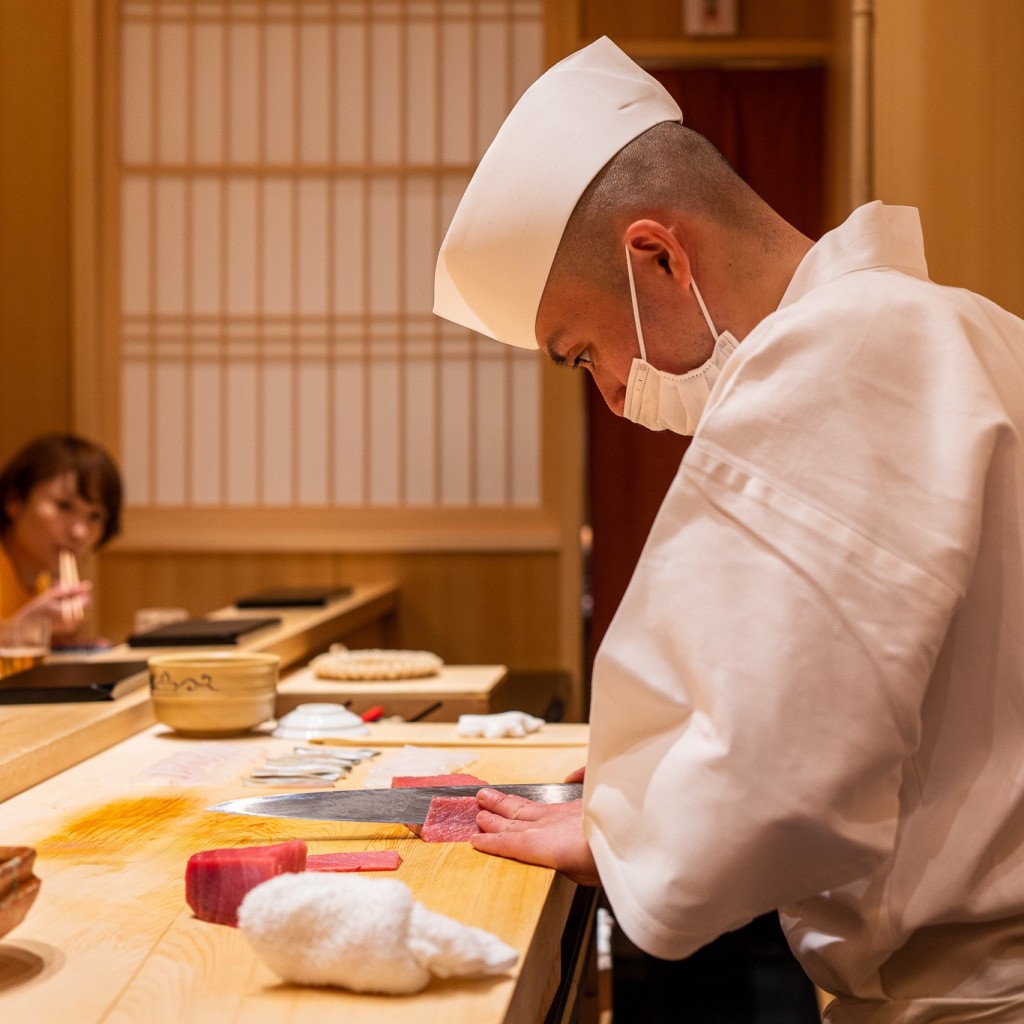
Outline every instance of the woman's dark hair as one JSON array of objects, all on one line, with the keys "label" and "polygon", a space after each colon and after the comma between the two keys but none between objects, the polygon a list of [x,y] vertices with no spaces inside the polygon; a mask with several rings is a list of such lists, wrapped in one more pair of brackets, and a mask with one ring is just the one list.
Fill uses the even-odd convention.
[{"label": "woman's dark hair", "polygon": [[102,546],[119,532],[122,500],[122,485],[118,468],[106,451],[94,443],[74,435],[54,433],[36,438],[15,455],[0,472],[0,536],[12,525],[6,506],[12,500],[25,501],[35,485],[70,472],[75,474],[78,493],[84,500],[102,505],[106,512],[103,535],[96,547]]}]

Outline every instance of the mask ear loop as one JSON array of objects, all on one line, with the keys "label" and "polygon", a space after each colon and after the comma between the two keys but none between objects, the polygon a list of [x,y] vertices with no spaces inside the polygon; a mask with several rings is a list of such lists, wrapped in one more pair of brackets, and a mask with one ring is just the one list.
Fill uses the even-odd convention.
[{"label": "mask ear loop", "polygon": [[628,243],[624,246],[627,260],[627,270],[636,332],[639,344],[641,360],[646,362],[646,355],[643,334],[640,319],[634,278],[631,260],[631,255]]},{"label": "mask ear loop", "polygon": [[697,300],[705,320],[713,337],[717,343],[719,339],[719,335],[711,319],[706,306],[694,279],[691,274],[691,287]]}]

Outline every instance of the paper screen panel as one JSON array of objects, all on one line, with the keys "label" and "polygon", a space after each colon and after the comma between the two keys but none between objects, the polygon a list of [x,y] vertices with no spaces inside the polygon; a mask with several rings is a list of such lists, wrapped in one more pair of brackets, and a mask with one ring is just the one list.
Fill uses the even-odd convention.
[{"label": "paper screen panel", "polygon": [[200,23],[193,28],[192,73],[192,87],[195,96],[203,98],[192,106],[191,142],[193,158],[200,164],[214,164],[225,159],[225,110],[226,94],[224,68],[225,43],[227,36],[226,25]]},{"label": "paper screen panel", "polygon": [[120,17],[120,232],[121,447],[129,504],[142,507],[537,508],[541,505],[541,385],[536,354],[509,349],[432,316],[433,260],[472,169],[515,100],[541,70],[544,14],[538,0],[266,0],[121,0]]}]

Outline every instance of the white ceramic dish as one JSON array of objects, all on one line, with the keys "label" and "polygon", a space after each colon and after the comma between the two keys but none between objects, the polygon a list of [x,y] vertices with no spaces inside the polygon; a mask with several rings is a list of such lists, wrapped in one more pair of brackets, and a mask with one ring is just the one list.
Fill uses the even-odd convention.
[{"label": "white ceramic dish", "polygon": [[368,735],[370,730],[360,717],[339,704],[325,703],[300,704],[280,719],[273,735],[280,738],[299,739],[327,738],[335,736]]}]

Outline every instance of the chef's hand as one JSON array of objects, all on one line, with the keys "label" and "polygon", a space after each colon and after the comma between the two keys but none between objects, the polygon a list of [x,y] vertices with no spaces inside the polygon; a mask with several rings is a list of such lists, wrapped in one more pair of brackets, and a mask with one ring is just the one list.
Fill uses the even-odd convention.
[{"label": "chef's hand", "polygon": [[20,619],[39,616],[50,619],[51,632],[55,637],[73,634],[81,625],[90,602],[92,585],[88,580],[72,585],[55,584],[18,609],[13,618]]},{"label": "chef's hand", "polygon": [[584,781],[585,773],[585,765],[570,773],[563,781],[567,783],[581,783]]},{"label": "chef's hand", "polygon": [[476,795],[481,808],[476,822],[482,831],[471,838],[472,846],[483,852],[555,869],[579,884],[597,887],[600,883],[595,862],[582,832],[582,800],[559,804],[543,804],[489,789],[483,789]]}]

